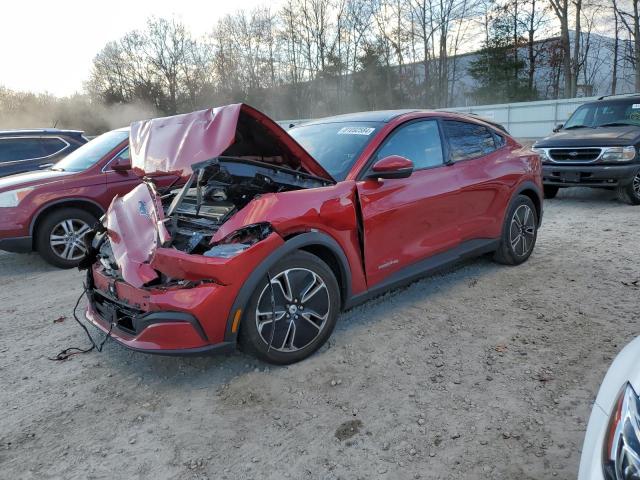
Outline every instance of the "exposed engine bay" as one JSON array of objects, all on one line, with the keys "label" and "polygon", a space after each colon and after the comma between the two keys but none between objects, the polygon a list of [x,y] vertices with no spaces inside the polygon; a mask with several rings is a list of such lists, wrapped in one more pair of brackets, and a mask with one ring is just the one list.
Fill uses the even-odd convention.
[{"label": "exposed engine bay", "polygon": [[256,197],[263,194],[326,186],[332,184],[321,178],[301,172],[246,158],[220,157],[193,166],[194,172],[183,189],[174,194],[166,212],[167,223],[165,224],[172,238],[170,246],[182,251],[195,254],[205,254],[210,247],[211,238],[222,224]]},{"label": "exposed engine bay", "polygon": [[[172,249],[189,254],[220,258],[232,258],[272,233],[272,225],[265,223],[246,225],[214,243],[212,239],[222,225],[259,196],[296,190],[329,186],[335,183],[329,174],[298,144],[272,120],[247,105],[238,104],[176,116],[138,122],[132,125],[130,139],[134,170],[145,176],[144,182],[123,197],[115,198],[95,234],[87,259],[82,263],[87,268],[98,260],[108,276],[139,286],[177,281],[150,266],[157,248]],[[162,189],[155,183],[153,173],[176,174],[180,187]]]}]

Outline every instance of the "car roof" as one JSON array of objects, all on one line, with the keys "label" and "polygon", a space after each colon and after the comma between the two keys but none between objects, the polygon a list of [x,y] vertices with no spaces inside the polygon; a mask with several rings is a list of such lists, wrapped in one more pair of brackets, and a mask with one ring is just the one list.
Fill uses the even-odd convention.
[{"label": "car roof", "polygon": [[400,109],[396,110],[387,110],[371,111],[350,113],[316,119],[303,124],[307,125],[329,123],[336,123],[360,121],[383,122],[385,123],[390,121],[394,118],[404,114],[420,111],[419,109]]},{"label": "car roof", "polygon": [[80,130],[61,129],[47,128],[41,129],[16,129],[0,130],[0,136],[16,136],[39,135],[63,135],[78,136],[82,136],[84,132]]},{"label": "car roof", "polygon": [[622,95],[608,96],[603,96],[594,101],[588,102],[585,104],[594,104],[603,102],[612,103],[625,103],[631,100],[640,100],[640,94],[620,94]]}]

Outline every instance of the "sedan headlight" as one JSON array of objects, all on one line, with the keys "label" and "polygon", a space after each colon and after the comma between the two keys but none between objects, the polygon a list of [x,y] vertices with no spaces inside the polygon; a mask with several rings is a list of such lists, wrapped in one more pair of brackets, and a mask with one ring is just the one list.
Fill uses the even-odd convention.
[{"label": "sedan headlight", "polygon": [[626,384],[620,393],[610,417],[603,448],[603,469],[604,477],[608,480],[635,480],[640,478],[640,402],[636,393],[630,384]]},{"label": "sedan headlight", "polygon": [[538,154],[542,162],[548,162],[551,160],[550,159],[547,154],[545,149],[541,148],[532,148],[533,151]]},{"label": "sedan headlight", "polygon": [[623,162],[630,161],[634,159],[636,155],[636,150],[634,146],[628,146],[624,147],[609,147],[604,149],[601,157],[601,161],[606,162]]},{"label": "sedan headlight", "polygon": [[21,201],[33,190],[33,186],[25,188],[7,191],[0,193],[0,207],[14,207],[18,206]]}]

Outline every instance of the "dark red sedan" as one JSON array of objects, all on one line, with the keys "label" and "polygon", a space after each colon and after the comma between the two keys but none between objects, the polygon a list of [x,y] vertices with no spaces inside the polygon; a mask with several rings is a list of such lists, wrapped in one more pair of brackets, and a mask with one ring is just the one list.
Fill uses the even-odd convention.
[{"label": "dark red sedan", "polygon": [[526,261],[533,251],[542,213],[541,163],[538,157],[491,123],[451,113],[411,110],[358,113],[322,119],[285,131],[267,117],[247,105],[229,106],[134,124],[131,132],[132,166],[149,172],[193,172],[185,186],[168,197],[159,195],[149,181],[112,203],[87,258],[90,303],[87,318],[126,347],[151,353],[196,354],[233,349],[237,343],[264,360],[280,364],[295,362],[315,352],[330,336],[340,311],[451,262],[492,252],[497,262],[513,265]]},{"label": "dark red sedan", "polygon": [[[49,263],[62,268],[70,268],[77,265],[86,252],[84,238],[91,228],[104,213],[115,196],[125,194],[141,182],[141,177],[132,171],[129,153],[129,129],[125,128],[103,134],[69,154],[50,169],[8,176],[0,179],[0,249],[20,253],[36,250]],[[160,184],[170,183],[175,177],[160,176]]]}]

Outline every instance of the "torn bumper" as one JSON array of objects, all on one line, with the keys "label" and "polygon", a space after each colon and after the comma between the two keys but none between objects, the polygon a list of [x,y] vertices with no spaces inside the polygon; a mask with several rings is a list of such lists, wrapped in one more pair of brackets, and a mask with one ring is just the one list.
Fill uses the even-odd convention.
[{"label": "torn bumper", "polygon": [[170,355],[202,354],[211,351],[220,352],[234,349],[237,330],[232,327],[232,320],[243,312],[232,312],[234,303],[244,282],[257,266],[284,241],[273,232],[269,237],[251,247],[236,257],[229,259],[219,259],[187,254],[170,249],[158,249],[151,264],[158,271],[173,278],[195,281],[195,285],[187,287],[179,286],[137,287],[107,275],[101,263],[94,263],[88,273],[89,304],[86,313],[87,319],[104,332],[108,332],[112,323],[111,337],[119,343],[133,350]]},{"label": "torn bumper", "polygon": [[150,353],[187,355],[192,354],[202,354],[212,350],[217,351],[233,350],[233,343],[223,341],[226,327],[227,313],[221,306],[232,303],[235,296],[223,286],[212,284],[205,284],[189,289],[159,290],[155,291],[135,288],[123,282],[115,281],[104,275],[99,267],[94,267],[92,274],[93,287],[89,292],[89,303],[86,314],[88,320],[104,332],[108,332],[112,323],[111,334],[112,338],[127,348]]}]

